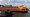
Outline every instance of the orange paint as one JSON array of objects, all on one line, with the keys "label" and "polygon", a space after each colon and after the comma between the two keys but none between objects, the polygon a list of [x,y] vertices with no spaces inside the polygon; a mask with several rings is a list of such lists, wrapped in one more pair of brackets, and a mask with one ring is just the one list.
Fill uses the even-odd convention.
[{"label": "orange paint", "polygon": [[18,7],[13,8],[15,7],[11,8],[13,7],[0,7],[0,10],[10,10],[21,11],[26,11],[26,7],[20,6],[16,6]]}]

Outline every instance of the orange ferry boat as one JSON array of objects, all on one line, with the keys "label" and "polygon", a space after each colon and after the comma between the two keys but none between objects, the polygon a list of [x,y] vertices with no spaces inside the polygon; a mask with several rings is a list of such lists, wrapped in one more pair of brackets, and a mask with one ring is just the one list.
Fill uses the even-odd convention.
[{"label": "orange ferry boat", "polygon": [[14,12],[28,12],[29,9],[25,7],[22,5],[22,6],[10,7],[0,7],[0,10],[10,10]]}]

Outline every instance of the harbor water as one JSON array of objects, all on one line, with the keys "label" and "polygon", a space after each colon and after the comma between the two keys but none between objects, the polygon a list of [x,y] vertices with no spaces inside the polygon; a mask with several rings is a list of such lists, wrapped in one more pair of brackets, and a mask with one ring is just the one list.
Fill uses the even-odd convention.
[{"label": "harbor water", "polygon": [[23,13],[13,12],[13,13],[12,17],[30,17],[30,11],[27,12],[29,13]]},{"label": "harbor water", "polygon": [[[13,14],[12,17],[30,17],[30,11],[29,9],[28,13],[24,13],[14,12],[11,13]],[[0,16],[5,16],[5,14],[4,10],[2,14],[0,11]]]}]

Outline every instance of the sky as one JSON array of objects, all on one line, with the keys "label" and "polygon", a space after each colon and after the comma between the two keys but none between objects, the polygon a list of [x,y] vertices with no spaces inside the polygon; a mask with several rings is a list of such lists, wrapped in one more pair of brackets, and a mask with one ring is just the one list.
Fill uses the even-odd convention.
[{"label": "sky", "polygon": [[28,6],[29,8],[30,6],[30,0],[0,0],[0,5],[13,5],[14,6],[24,4]]}]

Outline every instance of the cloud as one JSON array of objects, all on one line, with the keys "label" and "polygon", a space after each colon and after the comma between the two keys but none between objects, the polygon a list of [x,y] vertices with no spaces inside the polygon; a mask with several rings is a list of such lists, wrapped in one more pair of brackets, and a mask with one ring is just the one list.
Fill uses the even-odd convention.
[{"label": "cloud", "polygon": [[29,1],[28,3],[28,0],[4,0],[0,0],[1,1],[0,4],[1,5],[13,5],[13,6],[21,4],[25,4],[30,6],[30,0]]}]

